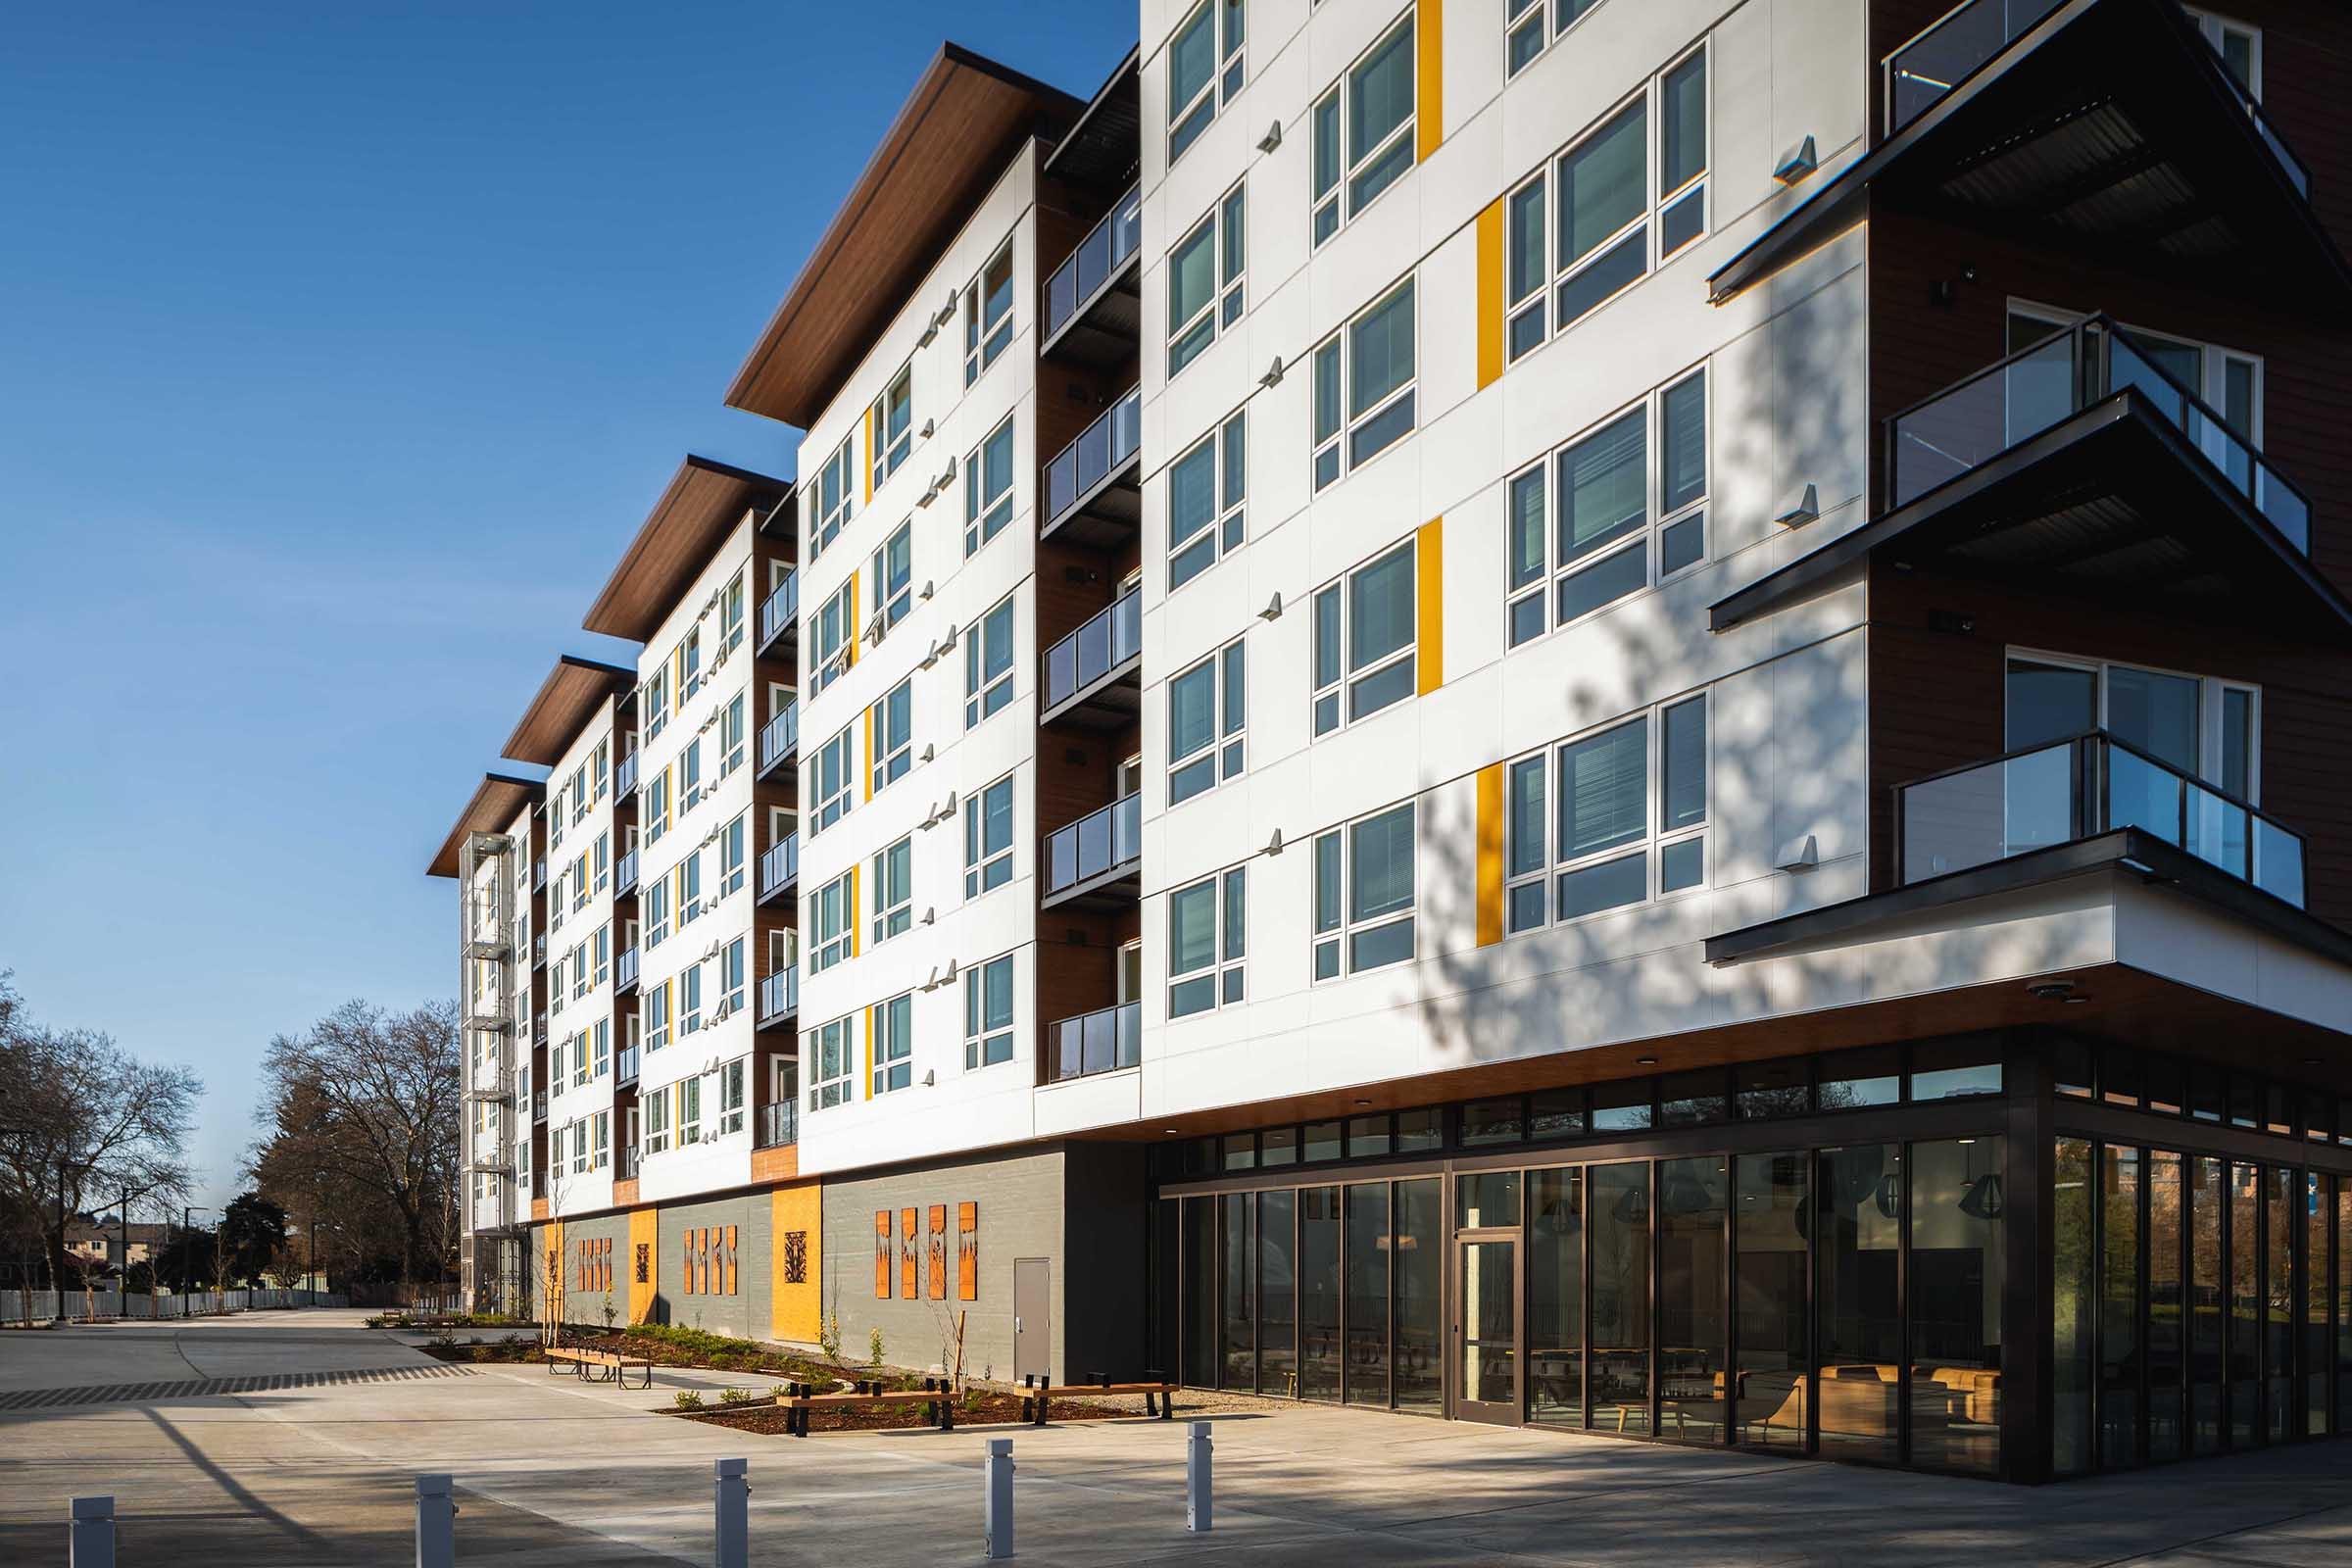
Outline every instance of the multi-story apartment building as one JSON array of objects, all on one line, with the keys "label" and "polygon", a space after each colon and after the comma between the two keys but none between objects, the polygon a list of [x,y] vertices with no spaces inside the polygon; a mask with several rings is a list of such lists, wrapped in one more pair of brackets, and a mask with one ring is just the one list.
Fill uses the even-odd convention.
[{"label": "multi-story apartment building", "polygon": [[[2341,253],[2352,120],[2328,84],[2352,55],[2352,17],[2317,0],[2243,0],[2226,17],[2158,0],[1147,0],[1137,49],[1085,103],[951,46],[929,68],[747,360],[727,401],[806,432],[797,494],[764,515],[800,549],[808,824],[800,1010],[764,1092],[799,1110],[789,1172],[701,1151],[660,1186],[652,1116],[636,1206],[596,1219],[677,1250],[667,1204],[701,1194],[741,1210],[777,1334],[834,1311],[848,1340],[1003,1375],[1164,1369],[1187,1383],[1469,1418],[2038,1481],[2352,1429],[2352,811],[2334,778],[2352,706],[2352,464],[2332,434],[2352,281]],[[728,568],[712,539],[625,623],[658,682]],[[628,1310],[693,1314],[661,1275]],[[717,1044],[644,1082],[725,1072]]]}]

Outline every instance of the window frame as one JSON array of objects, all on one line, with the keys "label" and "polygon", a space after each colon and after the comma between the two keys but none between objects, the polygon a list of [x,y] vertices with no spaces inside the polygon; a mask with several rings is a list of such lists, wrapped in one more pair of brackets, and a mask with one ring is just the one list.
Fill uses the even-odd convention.
[{"label": "window frame", "polygon": [[[1601,0],[1507,0],[1504,21],[1504,75],[1506,83],[1534,65],[1549,48],[1601,4]],[[1524,55],[1517,54],[1522,39],[1530,35],[1530,28],[1536,41]]]},{"label": "window frame", "polygon": [[[868,796],[879,794],[911,768],[911,674],[877,698],[868,710],[869,749],[872,754]],[[901,733],[893,735],[894,709]]]},{"label": "window frame", "polygon": [[[872,489],[876,491],[909,459],[912,438],[911,359],[901,367],[871,407],[873,452],[870,479]],[[900,400],[904,410],[904,420],[895,436],[889,429],[890,409],[894,399]]]},{"label": "window frame", "polygon": [[[1246,311],[1247,184],[1246,177],[1224,191],[1168,254],[1168,311],[1165,380],[1171,381],[1205,353],[1221,333],[1237,323]],[[1207,247],[1209,286],[1205,298],[1179,319],[1177,280],[1182,257],[1196,244]]]},{"label": "window frame", "polygon": [[857,897],[856,892],[857,870],[854,864],[810,893],[808,925],[811,938],[805,959],[805,973],[812,977],[856,956]]},{"label": "window frame", "polygon": [[[1421,817],[1417,796],[1352,818],[1315,834],[1310,860],[1310,985],[1322,985],[1418,959],[1418,903],[1423,884],[1418,865]],[[1360,918],[1352,915],[1356,881],[1356,832],[1400,811],[1409,813],[1412,836],[1412,898],[1406,906]],[[1359,939],[1398,924],[1412,925],[1410,949],[1403,956],[1359,966],[1352,959]],[[1336,859],[1335,904],[1327,917],[1322,895],[1323,868],[1327,858]],[[1327,949],[1334,966],[1327,973],[1322,962]]]},{"label": "window frame", "polygon": [[749,811],[739,813],[721,828],[718,846],[720,857],[715,899],[722,900],[742,890],[748,880]]},{"label": "window frame", "polygon": [[[1246,1002],[1248,865],[1231,866],[1172,890],[1168,893],[1167,1021],[1172,1022]],[[1208,962],[1178,969],[1176,908],[1178,899],[1206,890],[1211,906],[1211,946]],[[1204,982],[1207,986],[1207,999],[1196,1004],[1179,1001],[1179,991]]]},{"label": "window frame", "polygon": [[[1510,759],[1505,764],[1503,916],[1505,939],[1703,894],[1712,888],[1714,726],[1710,688],[1702,687],[1617,717]],[[1637,724],[1643,725],[1642,827],[1640,835],[1569,857],[1560,842],[1563,760],[1570,749],[1611,736]],[[1695,821],[1668,824],[1670,715],[1698,706],[1700,811]],[[1572,914],[1561,913],[1560,886],[1567,877],[1641,857],[1643,860],[1642,895]],[[1537,841],[1532,858],[1524,855],[1516,781],[1532,766],[1539,782],[1534,804]],[[1691,842],[1700,846],[1697,879],[1667,888],[1667,854]]]},{"label": "window frame", "polygon": [[[856,1035],[860,1013],[851,1013],[821,1024],[808,1032],[805,1055],[809,1078],[805,1108],[810,1113],[855,1102],[859,1059]],[[824,1071],[828,1049],[836,1052],[837,1070],[829,1074]]]},{"label": "window frame", "polygon": [[713,1074],[717,1111],[717,1135],[722,1138],[742,1131],[748,1122],[748,1061],[743,1056],[720,1063]]},{"label": "window frame", "polygon": [[[1200,4],[1170,32],[1168,47],[1170,96],[1166,127],[1166,167],[1172,167],[1200,137],[1222,108],[1229,106],[1246,82],[1246,0],[1200,0]],[[1207,26],[1211,53],[1210,71],[1202,85],[1179,103],[1174,97],[1176,53],[1196,25]]]},{"label": "window frame", "polygon": [[874,1004],[868,1010],[867,1024],[871,1072],[869,1098],[878,1098],[912,1087],[912,992],[906,992]]},{"label": "window frame", "polygon": [[[964,461],[964,490],[965,508],[963,555],[968,560],[1004,531],[1014,513],[1018,455],[1013,414],[1007,413],[967,454]],[[994,493],[987,492],[988,466],[1001,436],[1005,453],[1003,487]]]},{"label": "window frame", "polygon": [[[1173,676],[1168,683],[1166,705],[1169,727],[1166,807],[1169,810],[1244,774],[1247,762],[1247,678],[1246,634],[1229,642]],[[1206,671],[1210,691],[1211,729],[1207,743],[1179,754],[1176,749],[1176,686]],[[1206,763],[1206,782],[1180,781],[1180,776],[1194,774]]]},{"label": "window frame", "polygon": [[[1310,622],[1307,669],[1309,677],[1310,742],[1368,720],[1418,696],[1419,590],[1418,535],[1409,535],[1400,542],[1360,563],[1315,590],[1309,600]],[[1401,556],[1411,582],[1407,597],[1412,606],[1412,635],[1404,644],[1379,655],[1359,670],[1348,667],[1353,627],[1352,587],[1359,576]],[[1410,665],[1412,673],[1403,692],[1361,713],[1353,713],[1352,694],[1400,663]],[[1330,680],[1325,680],[1321,661],[1321,633],[1329,606],[1335,606],[1338,662]],[[1325,703],[1331,704],[1331,720],[1326,724],[1321,713]]]},{"label": "window frame", "polygon": [[[1307,114],[1310,145],[1308,151],[1310,252],[1321,248],[1409,172],[1417,162],[1417,141],[1419,70],[1418,4],[1411,4],[1342,71],[1332,85],[1314,99]],[[1409,112],[1359,159],[1348,156],[1356,76],[1401,33],[1407,34],[1411,59],[1405,74],[1412,99]],[[1358,197],[1357,184],[1380,169],[1401,141],[1407,155],[1403,164],[1386,175],[1370,193]],[[1323,138],[1328,123],[1332,161],[1327,167],[1323,157]]]},{"label": "window frame", "polygon": [[[963,290],[965,327],[964,385],[969,389],[1002,355],[1012,339],[1016,315],[1017,268],[1012,237],[1006,238]],[[1004,276],[1002,287],[990,285],[989,278],[1002,266]],[[994,309],[1001,295],[1002,310]]]},{"label": "window frame", "polygon": [[[871,945],[875,947],[910,929],[912,890],[911,863],[911,837],[910,833],[877,851],[872,858],[872,890],[870,902],[873,906]],[[903,889],[895,900],[891,898],[891,859],[897,856],[904,882]]]},{"label": "window frame", "polygon": [[724,779],[748,760],[748,704],[746,692],[739,692],[718,710],[718,745],[720,760],[715,779]]},{"label": "window frame", "polygon": [[[1395,449],[1418,430],[1419,331],[1423,322],[1417,297],[1417,272],[1408,272],[1317,345],[1310,355],[1310,493],[1319,493]],[[1355,413],[1356,334],[1374,317],[1401,299],[1405,300],[1412,316],[1410,374],[1360,413]],[[1405,420],[1367,452],[1358,453],[1359,439],[1398,407],[1406,408]],[[1326,418],[1327,394],[1332,404]]]},{"label": "window frame", "polygon": [[846,674],[853,662],[858,631],[855,575],[844,580],[809,618],[808,676],[811,695],[815,695]]},{"label": "window frame", "polygon": [[868,625],[872,641],[876,644],[911,611],[911,520],[904,521],[884,541],[871,557],[872,600]]},{"label": "window frame", "polygon": [[[1014,673],[1018,662],[1016,592],[1005,595],[974,620],[966,629],[964,720],[967,733],[1009,706],[1014,696]],[[1000,613],[1002,617],[1003,666],[992,671],[988,666],[997,638]]]},{"label": "window frame", "polygon": [[806,814],[805,829],[810,839],[844,819],[855,808],[858,779],[855,739],[858,725],[854,720],[820,745],[809,760],[807,794],[814,805]]},{"label": "window frame", "polygon": [[[976,962],[963,971],[964,1069],[968,1074],[1014,1060],[1018,1008],[1012,955],[1007,952]],[[987,975],[1001,966],[1004,977],[1005,1011],[1001,1023],[985,1016]],[[1001,1043],[1003,1054],[995,1054]]]},{"label": "window frame", "polygon": [[[1013,851],[1018,838],[1016,772],[1008,772],[968,794],[963,803],[964,859],[964,897],[969,902],[1013,881]],[[1001,846],[992,846],[985,840],[988,818],[987,798],[1001,788],[1006,793],[1004,841]]]},{"label": "window frame", "polygon": [[[1179,455],[1168,466],[1166,536],[1167,548],[1167,594],[1173,594],[1244,545],[1247,535],[1249,453],[1247,407],[1235,411]],[[1175,512],[1178,471],[1205,451],[1210,472],[1211,505],[1205,517],[1180,537]]]},{"label": "window frame", "polygon": [[[812,564],[844,533],[856,514],[858,486],[853,479],[855,435],[845,436],[833,453],[819,466],[815,478],[803,493],[807,499],[806,560]],[[838,496],[829,495],[829,487],[838,487]]]}]

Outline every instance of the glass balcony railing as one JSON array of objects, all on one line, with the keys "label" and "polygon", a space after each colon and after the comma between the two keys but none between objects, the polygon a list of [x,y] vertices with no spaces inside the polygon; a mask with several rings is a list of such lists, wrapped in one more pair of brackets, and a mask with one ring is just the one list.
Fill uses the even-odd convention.
[{"label": "glass balcony railing", "polygon": [[1045,470],[1046,527],[1052,527],[1079,501],[1137,453],[1140,443],[1140,385],[1121,397],[1050,461]]},{"label": "glass balcony railing", "polygon": [[2161,365],[2148,348],[2106,316],[2093,316],[2059,331],[1887,418],[1889,507],[1900,507],[1994,459],[2067,417],[2128,388],[2135,390],[2300,552],[2310,553],[2310,502],[2251,442]]},{"label": "glass balcony railing", "polygon": [[[1885,61],[1886,134],[1892,137],[2062,5],[2065,0],[1967,0],[1888,55]],[[2291,151],[2256,99],[2230,74],[2215,51],[2214,66],[2298,193],[2308,200],[2311,177],[2304,163]]]},{"label": "glass balcony railing", "polygon": [[760,981],[758,1017],[760,1022],[767,1022],[797,1011],[798,974],[796,966],[764,977]]},{"label": "glass balcony railing", "polygon": [[547,876],[546,861],[543,857],[534,861],[534,865],[532,886],[534,891],[544,890],[546,884]]},{"label": "glass balcony railing", "polygon": [[615,798],[626,800],[636,788],[639,780],[640,764],[639,753],[632,752],[618,760],[614,766],[612,788]]},{"label": "glass balcony railing", "polygon": [[1049,278],[1045,292],[1045,335],[1048,340],[1083,312],[1141,248],[1140,187],[1129,190],[1082,240],[1074,251]]},{"label": "glass balcony railing", "polygon": [[1049,835],[1046,845],[1046,893],[1051,896],[1135,862],[1140,855],[1140,793],[1130,794]]},{"label": "glass balcony railing", "polygon": [[641,953],[639,947],[633,945],[620,951],[615,959],[615,990],[626,989],[639,981]]},{"label": "glass balcony railing", "polygon": [[1129,591],[1049,649],[1043,659],[1044,705],[1049,710],[1140,655],[1141,595],[1140,588]]},{"label": "glass balcony railing", "polygon": [[760,1109],[756,1148],[770,1148],[797,1144],[799,1110],[797,1098],[768,1104]]},{"label": "glass balcony railing", "polygon": [[1057,1020],[1048,1026],[1048,1073],[1051,1081],[1060,1081],[1135,1066],[1140,1059],[1140,1003],[1131,1002],[1074,1017]]},{"label": "glass balcony railing", "polygon": [[624,1144],[615,1151],[614,1178],[619,1181],[637,1180],[640,1172],[641,1152],[637,1146]]},{"label": "glass balcony railing", "polygon": [[2162,762],[2105,732],[2090,732],[1913,782],[1898,790],[1900,862],[1905,885],[2127,827],[2140,829],[2300,908],[2305,904],[2305,852],[2302,838],[2250,806]]},{"label": "glass balcony railing", "polygon": [[615,1055],[615,1082],[617,1086],[626,1086],[637,1082],[640,1074],[641,1046],[631,1045],[622,1048]]},{"label": "glass balcony railing", "polygon": [[534,1091],[532,1101],[533,1118],[536,1122],[548,1120],[548,1092],[544,1088]]},{"label": "glass balcony railing", "polygon": [[798,703],[789,703],[761,727],[760,738],[760,766],[764,769],[777,763],[797,749],[798,719]]},{"label": "glass balcony railing", "polygon": [[789,628],[797,616],[799,590],[797,570],[786,573],[781,583],[761,604],[760,612],[760,646],[764,647]]},{"label": "glass balcony railing", "polygon": [[638,884],[640,863],[638,850],[632,849],[622,855],[616,863],[613,888],[615,896],[624,896],[635,890]]},{"label": "glass balcony railing", "polygon": [[795,832],[788,834],[760,855],[760,897],[763,898],[796,880],[798,868],[799,835]]}]

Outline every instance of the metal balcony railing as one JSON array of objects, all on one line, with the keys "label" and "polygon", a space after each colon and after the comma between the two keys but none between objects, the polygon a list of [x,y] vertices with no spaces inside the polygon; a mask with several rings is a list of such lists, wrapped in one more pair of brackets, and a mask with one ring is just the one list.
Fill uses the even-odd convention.
[{"label": "metal balcony railing", "polygon": [[2180,771],[2104,731],[2093,731],[1917,780],[1897,788],[1901,875],[1905,885],[2124,828],[2137,828],[2296,906],[2305,903],[2305,855],[2303,838],[2245,803]]},{"label": "metal balcony railing", "polygon": [[1046,465],[1044,529],[1049,530],[1102,481],[1136,456],[1140,446],[1140,385],[1128,391],[1087,426]]},{"label": "metal balcony railing", "polygon": [[1140,793],[1129,794],[1047,836],[1045,858],[1047,896],[1056,894],[1135,862],[1140,855]]},{"label": "metal balcony railing", "polygon": [[615,866],[613,889],[615,897],[624,896],[637,889],[640,871],[639,851],[632,849],[621,856]]},{"label": "metal balcony railing", "polygon": [[1135,1066],[1140,1059],[1140,1003],[1131,1002],[1054,1022],[1048,1025],[1047,1070],[1050,1081],[1060,1081]]},{"label": "metal balcony railing", "polygon": [[793,701],[761,727],[760,735],[760,766],[763,771],[797,751],[798,719],[798,703]]},{"label": "metal balcony railing", "polygon": [[770,1148],[797,1144],[799,1111],[797,1099],[775,1102],[762,1107],[760,1115],[756,1148]]},{"label": "metal balcony railing", "polygon": [[760,865],[760,897],[763,898],[797,880],[798,871],[799,834],[789,833],[761,854]]},{"label": "metal balcony railing", "polygon": [[1130,590],[1048,650],[1042,661],[1044,705],[1049,710],[1140,656],[1141,596],[1139,587]]},{"label": "metal balcony railing", "polygon": [[797,1011],[798,992],[797,967],[763,977],[760,982],[758,1022],[764,1024]]},{"label": "metal balcony railing", "polygon": [[641,1153],[637,1146],[624,1144],[615,1150],[615,1180],[628,1181],[637,1179],[640,1173]]},{"label": "metal balcony railing", "polygon": [[1051,339],[1060,328],[1085,311],[1141,248],[1140,186],[1127,192],[1079,243],[1074,251],[1050,277],[1045,288],[1045,338]]},{"label": "metal balcony railing", "polygon": [[641,1046],[631,1045],[621,1048],[615,1054],[614,1063],[615,1085],[620,1088],[636,1083],[640,1076]]},{"label": "metal balcony railing", "polygon": [[791,627],[797,617],[799,595],[798,572],[788,571],[779,586],[762,601],[760,611],[760,647],[764,649]]},{"label": "metal balcony railing", "polygon": [[544,890],[547,879],[547,868],[544,857],[534,859],[532,886],[534,892]]},{"label": "metal balcony railing", "polygon": [[539,1089],[533,1092],[532,1104],[534,1121],[545,1121],[548,1117],[548,1090]]},{"label": "metal balcony railing", "polygon": [[2132,334],[2105,315],[2085,318],[1888,417],[1886,425],[1888,505],[1896,508],[1973,470],[2060,421],[2127,389],[2137,391],[2299,552],[2310,553],[2310,502],[2249,441],[2157,362]]},{"label": "metal balcony railing", "polygon": [[613,769],[612,790],[616,799],[625,800],[634,792],[639,781],[640,758],[638,753],[632,752],[617,760]]},{"label": "metal balcony railing", "polygon": [[614,971],[616,990],[624,990],[638,982],[640,976],[641,949],[633,945],[624,949],[616,956]]}]

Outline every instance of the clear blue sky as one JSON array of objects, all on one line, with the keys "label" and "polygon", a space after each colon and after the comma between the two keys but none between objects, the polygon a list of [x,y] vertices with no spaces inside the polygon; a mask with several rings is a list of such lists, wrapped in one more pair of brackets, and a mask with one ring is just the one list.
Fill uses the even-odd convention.
[{"label": "clear blue sky", "polygon": [[235,1192],[267,1041],[356,996],[398,1006],[456,991],[454,893],[421,869],[557,653],[629,654],[578,627],[595,590],[685,451],[788,473],[795,433],[720,405],[736,367],[943,35],[1084,97],[1135,40],[1127,0],[555,4],[172,2],[19,7],[0,65],[0,960],[41,1021],[105,1029],[135,1053],[194,1065],[209,1087],[195,1152],[209,1203]]}]

